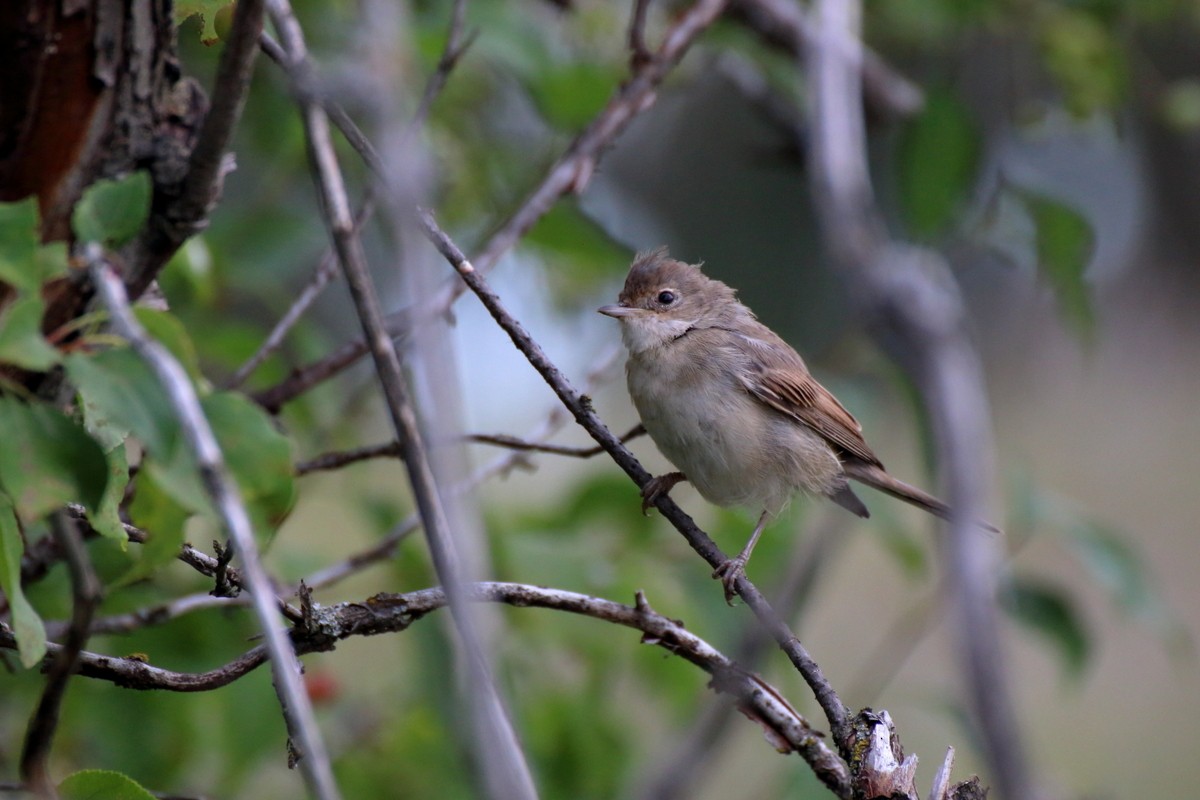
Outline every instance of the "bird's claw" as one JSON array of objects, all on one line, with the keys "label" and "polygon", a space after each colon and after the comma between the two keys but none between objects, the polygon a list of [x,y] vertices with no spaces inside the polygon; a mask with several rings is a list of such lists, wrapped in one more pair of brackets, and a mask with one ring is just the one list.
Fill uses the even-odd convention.
[{"label": "bird's claw", "polygon": [[655,504],[658,498],[667,494],[678,483],[687,480],[682,472],[671,472],[651,478],[644,486],[641,491],[642,497],[642,514],[647,514],[651,506]]},{"label": "bird's claw", "polygon": [[736,583],[745,573],[746,559],[738,556],[725,561],[713,570],[712,577],[721,580],[727,604],[732,605],[732,599],[737,595]]}]

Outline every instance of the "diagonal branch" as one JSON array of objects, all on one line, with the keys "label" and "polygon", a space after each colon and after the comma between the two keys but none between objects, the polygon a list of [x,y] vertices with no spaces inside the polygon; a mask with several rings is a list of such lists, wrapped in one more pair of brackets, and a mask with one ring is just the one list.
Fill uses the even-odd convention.
[{"label": "diagonal branch", "polygon": [[[330,137],[329,122],[325,112],[315,100],[301,96],[296,99],[300,107],[321,207],[369,348],[423,527],[436,574],[446,590],[453,625],[463,649],[468,676],[465,687],[477,720],[475,743],[490,790],[513,800],[537,797],[529,768],[503,704],[463,592],[461,560],[456,551],[428,455],[404,379],[398,353],[386,327],[361,240],[354,229],[343,177]],[[286,0],[268,0],[271,16],[283,45],[294,65],[307,57],[303,33]]]},{"label": "diagonal branch", "polygon": [[[539,183],[500,227],[489,237],[474,262],[477,269],[486,272],[565,194],[583,192],[603,154],[635,118],[653,106],[658,87],[695,41],[720,15],[725,6],[724,0],[701,0],[684,12],[667,32],[661,45],[652,58],[639,62],[631,76],[585,129],[580,132]],[[255,401],[274,412],[308,389],[340,372],[368,352],[367,339],[359,338],[346,343],[327,356],[295,371],[279,384],[254,394]],[[428,319],[444,314],[465,290],[459,281],[450,281],[428,307],[416,313]],[[388,315],[384,320],[388,335],[394,339],[402,337],[414,322],[412,310],[404,309]]]},{"label": "diagonal branch", "polygon": [[[428,212],[422,212],[421,221],[426,234],[467,285],[480,299],[489,312],[581,425],[608,453],[639,487],[644,487],[652,477],[632,454],[603,423],[585,398],[576,391],[565,376],[549,359],[520,323],[510,315],[482,276],[436,223]],[[817,664],[755,586],[742,576],[737,583],[737,593],[745,601],[808,683],[828,719],[835,739],[840,747],[848,728],[848,711]],[[664,493],[657,498],[655,505],[686,539],[691,547],[714,567],[726,561],[726,557],[706,533]]]},{"label": "diagonal branch", "polygon": [[290,736],[304,755],[300,762],[307,782],[315,795],[323,800],[337,798],[338,793],[311,706],[296,669],[295,656],[279,618],[271,582],[261,562],[248,514],[235,484],[228,473],[222,453],[187,374],[170,353],[148,335],[132,313],[122,282],[105,261],[96,245],[90,245],[87,254],[92,282],[100,299],[109,312],[113,329],[129,341],[132,348],[148,365],[166,392],[187,444],[196,461],[202,481],[243,564],[243,571],[271,658],[274,681]]}]

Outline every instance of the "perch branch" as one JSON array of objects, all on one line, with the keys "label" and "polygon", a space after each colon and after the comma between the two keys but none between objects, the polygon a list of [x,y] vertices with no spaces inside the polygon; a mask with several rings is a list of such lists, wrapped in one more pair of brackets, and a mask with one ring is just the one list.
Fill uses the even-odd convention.
[{"label": "perch branch", "polygon": [[[699,667],[712,676],[711,689],[731,697],[743,713],[762,727],[770,743],[783,752],[796,752],[810,764],[820,779],[840,798],[849,798],[849,774],[845,764],[783,697],[779,691],[674,621],[654,611],[639,592],[637,605],[631,606],[568,591],[513,583],[485,582],[463,586],[470,602],[504,603],[519,608],[536,607],[582,615],[641,631],[643,643],[652,644]],[[340,639],[404,631],[421,618],[448,605],[446,595],[439,587],[402,594],[379,594],[363,602],[344,603],[315,609],[316,621],[307,631],[297,628],[290,633],[297,653],[333,650]],[[81,653],[80,674],[132,689],[192,692],[215,690],[237,680],[267,660],[266,649],[259,645],[219,668],[201,673],[181,673],[155,667],[139,660]],[[11,633],[0,628],[0,648],[16,648]],[[49,658],[62,648],[51,644]]]},{"label": "perch branch", "polygon": [[[421,222],[426,235],[482,302],[492,316],[548,384],[581,426],[603,447],[640,489],[653,477],[608,429],[594,411],[518,322],[509,314],[481,275],[436,223],[428,212],[421,212]],[[743,577],[737,583],[737,593],[745,601],[808,683],[828,719],[836,741],[841,742],[847,730],[847,709],[825,677],[819,667],[753,584]],[[726,557],[706,533],[697,527],[692,519],[665,494],[656,499],[656,507],[713,568],[724,562]]]}]

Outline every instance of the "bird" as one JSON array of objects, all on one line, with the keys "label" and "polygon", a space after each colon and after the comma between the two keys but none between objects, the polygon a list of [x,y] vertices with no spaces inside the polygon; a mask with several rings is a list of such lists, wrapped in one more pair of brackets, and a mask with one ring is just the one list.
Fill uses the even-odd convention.
[{"label": "bird", "polygon": [[951,509],[939,499],[890,475],[865,441],[861,424],[810,372],[801,356],[739,301],[733,288],[704,274],[699,266],[672,259],[665,247],[636,254],[616,304],[599,307],[598,312],[618,320],[627,355],[626,372],[628,391],[649,437],[677,470],[652,478],[642,489],[643,511],[680,482],[689,480],[706,500],[721,507],[746,507],[760,514],[744,549],[714,569],[729,602],[763,531],[797,493],[824,497],[861,518],[871,515],[849,483],[852,479],[945,519]]}]

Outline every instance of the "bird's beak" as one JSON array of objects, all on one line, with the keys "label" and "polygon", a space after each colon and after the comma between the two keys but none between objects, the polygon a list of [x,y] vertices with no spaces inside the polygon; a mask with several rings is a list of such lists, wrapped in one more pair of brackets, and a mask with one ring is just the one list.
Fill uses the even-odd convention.
[{"label": "bird's beak", "polygon": [[637,313],[638,309],[626,306],[613,304],[615,305],[606,305],[597,309],[598,313],[618,319],[631,316]]}]

